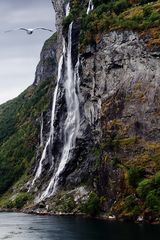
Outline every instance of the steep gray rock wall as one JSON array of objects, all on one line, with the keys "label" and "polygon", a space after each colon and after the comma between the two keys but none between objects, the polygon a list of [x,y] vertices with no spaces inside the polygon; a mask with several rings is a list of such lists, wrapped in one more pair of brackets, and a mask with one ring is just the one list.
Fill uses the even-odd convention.
[{"label": "steep gray rock wall", "polygon": [[[105,101],[113,97],[119,93],[123,93],[124,97],[123,107],[121,107],[121,112],[124,122],[129,122],[134,125],[137,121],[141,126],[141,133],[151,138],[159,138],[159,121],[158,116],[159,108],[158,103],[159,97],[158,97],[160,82],[160,62],[159,57],[152,56],[152,54],[146,47],[142,39],[138,35],[138,34],[131,31],[114,31],[105,35],[102,40],[97,46],[95,51],[91,53],[91,57],[87,58],[82,58],[82,71],[83,73],[81,91],[84,103],[84,112],[89,121],[91,122],[91,117],[90,113],[94,105],[96,109],[94,116],[95,119],[99,118],[104,115],[99,103],[100,101],[102,104],[102,109]],[[133,128],[128,130],[131,134],[134,131]],[[118,109],[114,109],[115,116]]]},{"label": "steep gray rock wall", "polygon": [[57,36],[57,59],[59,59],[62,51],[62,28],[63,28],[62,24],[65,14],[65,5],[63,0],[52,0],[52,3],[55,10],[56,16],[56,27],[58,35]]},{"label": "steep gray rock wall", "polygon": [[57,74],[57,62],[56,58],[57,40],[57,35],[56,33],[46,41],[41,52],[40,59],[40,61],[36,69],[34,84],[37,85],[42,82],[42,81],[47,80],[51,78]]},{"label": "steep gray rock wall", "polygon": [[[154,55],[145,45],[143,40],[139,37],[138,33],[131,31],[113,31],[104,35],[101,41],[95,48],[91,47],[87,47],[85,52],[81,58],[81,74],[80,95],[82,110],[82,136],[87,139],[86,144],[82,152],[82,160],[79,167],[67,177],[70,185],[74,184],[76,178],[78,183],[84,181],[98,191],[102,195],[110,199],[105,206],[107,209],[125,193],[124,180],[124,174],[122,169],[116,166],[117,163],[127,167],[143,167],[149,174],[155,174],[157,166],[152,160],[152,156],[159,154],[158,142],[160,141],[160,121],[159,116],[160,112],[160,108],[159,104],[160,100],[160,61],[159,57]],[[87,134],[87,123],[90,127]]]},{"label": "steep gray rock wall", "polygon": [[[136,32],[130,31],[113,31],[104,35],[100,43],[95,46],[88,46],[85,52],[80,57],[80,92],[79,96],[80,106],[80,131],[77,139],[77,143],[72,159],[68,163],[61,177],[60,185],[65,186],[73,187],[79,184],[88,178],[92,179],[94,172],[94,167],[96,159],[91,152],[96,145],[115,135],[115,130],[109,129],[109,125],[113,125],[113,121],[119,121],[124,128],[122,135],[123,137],[138,136],[156,140],[159,139],[159,123],[158,114],[159,108],[158,103],[160,63],[159,58],[154,56],[147,49],[143,41]],[[65,7],[63,1],[53,1],[57,16],[58,42],[56,46],[49,47],[44,53],[45,57],[50,58],[50,54],[54,54],[58,47],[58,57],[59,55],[59,45],[62,49],[62,22],[64,17]],[[62,131],[58,126],[58,117],[65,117],[65,111],[63,93],[63,88],[58,103],[58,112],[55,128],[60,129],[56,132]],[[37,82],[43,74],[43,69],[46,74],[51,73],[53,69],[51,71],[45,70],[43,62],[45,59],[42,54],[42,62],[37,69]],[[57,141],[62,143],[62,139]],[[59,114],[62,111],[64,115]],[[75,30],[78,28],[75,25]],[[53,48],[50,52],[50,47]],[[58,146],[53,149],[58,149]],[[74,30],[73,37],[74,39]]]},{"label": "steep gray rock wall", "polygon": [[[59,190],[74,190],[81,185],[86,186],[91,190],[95,190],[100,196],[104,196],[109,199],[105,204],[104,210],[109,209],[123,194],[127,192],[125,188],[125,177],[124,168],[128,169],[132,166],[140,167],[144,167],[147,174],[154,174],[157,169],[157,163],[152,162],[151,156],[155,154],[159,154],[159,145],[157,145],[160,139],[160,122],[159,118],[160,110],[159,103],[160,97],[160,60],[157,53],[151,52],[146,46],[144,42],[136,32],[124,30],[124,31],[117,30],[104,34],[100,42],[96,45],[88,45],[82,55],[80,53],[80,66],[79,70],[80,78],[80,91],[78,96],[80,105],[80,130],[76,141],[76,145],[72,152],[70,161],[68,161],[63,171],[60,175],[59,184]],[[56,11],[58,35],[56,45],[52,46],[50,52],[50,47],[45,51],[37,70],[37,82],[42,78],[43,74],[50,74],[56,70],[44,68],[43,60],[50,57],[52,53],[58,60],[62,50],[62,23],[65,13],[65,8],[64,1],[54,1],[52,2]],[[60,156],[63,143],[62,129],[66,114],[65,92],[63,86],[63,77],[60,84],[54,128],[54,145],[50,148],[54,154],[55,159]],[[40,181],[37,181],[37,192],[43,190],[46,186],[55,169],[53,165],[48,156]],[[79,27],[77,23],[73,27],[72,37],[73,39],[72,59],[76,64],[77,56]],[[47,156],[51,155],[51,150]]]},{"label": "steep gray rock wall", "polygon": [[159,128],[159,115],[160,111],[159,107],[160,79],[160,61],[158,57],[153,56],[137,33],[130,31],[114,31],[104,35],[102,40],[96,47],[96,49],[90,48],[92,50],[81,56],[81,65],[80,74],[81,78],[80,85],[80,95],[81,123],[80,134],[71,161],[67,164],[66,168],[61,177],[60,183],[63,188],[68,189],[72,189],[77,187],[83,183],[99,192],[100,195],[105,195],[109,200],[105,206],[105,210],[109,209],[125,191],[124,188],[124,177],[122,169],[114,166],[113,162],[116,161],[125,166],[143,166],[148,172],[153,173],[157,169],[151,167],[151,160],[144,160],[147,154],[155,154],[150,143],[155,144],[160,141]]}]

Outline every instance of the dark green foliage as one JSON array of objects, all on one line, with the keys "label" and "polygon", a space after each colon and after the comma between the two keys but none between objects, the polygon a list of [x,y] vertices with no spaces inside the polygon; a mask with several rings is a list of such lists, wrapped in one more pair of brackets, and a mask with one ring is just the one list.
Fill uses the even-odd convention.
[{"label": "dark green foliage", "polygon": [[14,208],[14,203],[12,202],[14,201],[8,200],[3,207],[8,208],[6,209],[10,209]]},{"label": "dark green foliage", "polygon": [[26,203],[31,200],[32,200],[32,197],[30,193],[26,192],[22,192],[18,194],[14,200],[10,200],[6,201],[3,203],[3,207],[8,209],[12,209],[14,208],[19,209],[23,208]]},{"label": "dark green foliage", "polygon": [[100,209],[100,202],[99,198],[95,192],[91,192],[93,193],[90,193],[89,197],[86,203],[84,205],[83,203],[82,210],[83,212],[92,216],[93,216],[97,215]]},{"label": "dark green foliage", "polygon": [[97,145],[98,146],[94,147],[92,151],[94,156],[100,157],[101,151],[102,153],[102,147]]},{"label": "dark green foliage", "polygon": [[139,183],[137,190],[138,193],[142,199],[145,199],[150,190],[154,189],[153,188],[153,183],[152,179],[145,179]]},{"label": "dark green foliage", "polygon": [[124,206],[123,206],[126,211],[129,212],[133,215],[134,215],[134,216],[139,214],[140,212],[140,205],[139,207],[138,202],[135,196],[136,195],[130,195],[126,197],[124,201]]},{"label": "dark green foliage", "polygon": [[95,7],[96,7],[101,4],[106,4],[112,1],[110,0],[93,0],[93,3]]},{"label": "dark green foliage", "polygon": [[96,8],[96,12],[97,16],[101,16],[104,12],[106,12],[110,10],[110,5],[104,4],[102,4]]},{"label": "dark green foliage", "polygon": [[73,21],[75,21],[73,22],[79,21],[79,17],[81,17],[84,13],[85,9],[84,11],[84,5],[82,1],[80,0],[71,0],[70,3],[71,7],[70,12],[68,16],[64,18],[63,22],[63,26],[65,30],[68,29],[69,24]]},{"label": "dark green foliage", "polygon": [[136,186],[137,188],[137,186],[141,179],[142,180],[144,178],[145,174],[145,170],[142,168],[133,167],[129,169],[128,174],[128,181],[131,186],[135,188]]},{"label": "dark green foliage", "polygon": [[66,213],[69,213],[73,211],[76,205],[75,206],[74,198],[71,196],[70,196],[66,197],[66,198],[62,203],[62,211]]},{"label": "dark green foliage", "polygon": [[112,12],[113,11],[118,15],[124,11],[129,7],[130,7],[129,1],[127,0],[118,0],[114,2],[111,8]]},{"label": "dark green foliage", "polygon": [[155,189],[153,190],[151,190],[147,195],[146,199],[146,203],[147,207],[148,207],[152,210],[156,212],[160,212],[160,192]]},{"label": "dark green foliage", "polygon": [[124,208],[128,211],[132,211],[132,210],[135,206],[136,205],[135,196],[131,195],[129,195],[129,196],[125,198],[124,204]]},{"label": "dark green foliage", "polygon": [[[140,1],[124,0],[93,0],[94,6],[94,10],[87,15],[86,13],[88,1],[83,2],[79,0],[71,0],[71,10],[69,16],[65,17],[63,22],[64,32],[68,29],[69,24],[72,22],[78,22],[81,27],[80,38],[80,47],[82,50],[88,44],[94,44],[102,33],[111,29],[118,28],[134,29],[143,30],[157,26],[159,26],[160,22],[160,13],[155,8],[152,3],[148,5],[149,1],[145,0]],[[134,8],[134,14],[131,13]],[[144,11],[139,11],[142,9]]]},{"label": "dark green foliage", "polygon": [[146,207],[147,207],[155,212],[160,212],[160,172],[158,172],[155,176],[150,179],[146,179],[139,183],[137,190],[138,193],[140,197],[144,200]]},{"label": "dark green foliage", "polygon": [[152,6],[148,5],[146,5],[145,7],[144,5],[143,11],[144,11],[143,15],[145,18],[150,16],[152,14],[153,10]]},{"label": "dark green foliage", "polygon": [[72,21],[74,20],[74,17],[72,13],[71,13],[66,17],[64,18],[63,23],[64,28],[66,28],[67,29]]},{"label": "dark green foliage", "polygon": [[27,202],[27,201],[31,199],[31,197],[29,193],[19,193],[17,197],[16,198],[13,203],[13,207],[18,208],[16,209],[21,209],[23,206],[24,208],[24,206]]},{"label": "dark green foliage", "polygon": [[[148,5],[148,1],[144,2],[141,7],[138,1],[119,0],[109,1],[101,1],[95,0],[94,2],[95,6],[94,10],[88,15],[81,16],[81,29],[80,40],[82,49],[86,44],[90,44],[95,43],[98,34],[100,34],[111,29],[118,28],[134,29],[139,30],[143,30],[154,27],[159,26],[160,22],[160,13],[155,8],[152,3]],[[134,9],[134,14],[132,14],[132,9]],[[127,13],[128,15],[130,17],[127,17]]]},{"label": "dark green foliage", "polygon": [[160,186],[160,172],[157,172],[154,178],[155,187],[156,185],[157,187]]},{"label": "dark green foliage", "polygon": [[71,213],[75,210],[76,206],[76,202],[74,200],[74,196],[71,194],[67,193],[67,194],[64,192],[57,192],[57,193],[54,197],[50,199],[51,208],[53,212]]}]

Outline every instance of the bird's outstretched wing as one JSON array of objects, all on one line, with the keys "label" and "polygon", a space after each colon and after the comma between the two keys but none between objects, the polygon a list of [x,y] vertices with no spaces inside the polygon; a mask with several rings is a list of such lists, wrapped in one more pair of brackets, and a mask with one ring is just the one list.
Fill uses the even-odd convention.
[{"label": "bird's outstretched wing", "polygon": [[14,31],[23,30],[27,31],[27,29],[23,28],[16,28],[18,29],[13,29],[5,31],[3,32],[6,33],[13,32]]},{"label": "bird's outstretched wing", "polygon": [[46,28],[42,27],[38,27],[33,30],[44,30],[48,31],[53,32],[53,30]]},{"label": "bird's outstretched wing", "polygon": [[23,30],[27,32],[29,30],[25,28],[20,28],[17,30]]}]

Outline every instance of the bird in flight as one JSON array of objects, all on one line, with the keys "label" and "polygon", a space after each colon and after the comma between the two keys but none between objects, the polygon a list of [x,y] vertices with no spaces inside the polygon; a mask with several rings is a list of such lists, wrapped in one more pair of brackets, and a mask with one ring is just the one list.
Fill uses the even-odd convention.
[{"label": "bird in flight", "polygon": [[9,30],[8,30],[3,33],[8,33],[14,31],[23,30],[21,31],[26,31],[26,33],[30,35],[33,34],[34,31],[37,30],[43,30],[51,32],[53,32],[53,30],[41,27],[36,27],[38,28],[32,28],[34,29],[30,28],[26,29],[28,28],[21,28]]}]

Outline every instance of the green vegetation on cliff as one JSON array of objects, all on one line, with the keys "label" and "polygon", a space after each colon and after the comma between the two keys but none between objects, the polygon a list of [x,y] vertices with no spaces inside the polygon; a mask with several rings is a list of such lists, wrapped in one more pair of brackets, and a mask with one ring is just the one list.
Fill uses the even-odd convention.
[{"label": "green vegetation on cliff", "polygon": [[16,98],[0,106],[0,194],[2,194],[12,186],[31,166],[35,160],[36,149],[38,142],[38,137],[40,129],[40,121],[38,121],[41,112],[48,110],[50,104],[52,93],[53,80],[52,79],[43,82],[38,86],[31,86],[24,92]]},{"label": "green vegetation on cliff", "polygon": [[[2,196],[9,190],[9,195],[16,194],[22,187],[29,179],[31,173],[31,169],[35,164],[39,142],[41,119],[41,113],[47,113],[49,108],[51,109],[53,93],[55,73],[56,69],[56,61],[54,52],[57,36],[55,32],[46,42],[43,47],[40,62],[37,68],[36,75],[36,79],[40,76],[40,80],[26,89],[25,91],[16,98],[0,105],[0,196]],[[22,205],[27,198],[23,191],[14,203],[14,207],[16,204]],[[8,204],[8,195],[6,195],[0,204],[2,206],[5,200],[7,206]],[[15,190],[18,186],[19,190]],[[41,70],[43,66],[43,72]]]},{"label": "green vegetation on cliff", "polygon": [[87,44],[95,42],[99,42],[104,32],[109,31],[115,29],[131,29],[141,31],[145,34],[146,29],[151,37],[148,45],[153,45],[158,43],[160,44],[159,32],[160,20],[160,1],[142,0],[113,0],[115,1],[107,0],[101,0],[103,1],[93,0],[95,8],[87,16],[86,12],[86,8],[89,1],[85,1],[85,4],[78,0],[71,0],[71,11],[69,15],[65,18],[63,23],[65,28],[73,21],[79,21],[81,24],[81,29],[80,38],[81,50]]},{"label": "green vegetation on cliff", "polygon": [[[146,117],[142,119],[142,123],[136,119],[136,114],[128,112],[127,117],[121,113],[127,103],[131,108],[135,105],[137,98],[141,106],[145,103],[148,107],[150,99],[145,102],[145,98],[148,94],[148,89],[141,88],[141,82],[147,79],[142,70],[138,76],[141,80],[136,86],[135,82],[131,93],[130,89],[123,95],[120,90],[111,98],[102,98],[102,113],[101,126],[103,135],[97,145],[93,142],[92,150],[89,145],[87,151],[81,156],[81,160],[77,164],[77,168],[81,169],[83,161],[89,162],[85,167],[88,172],[86,177],[79,173],[82,177],[77,182],[82,185],[87,186],[87,192],[82,199],[72,191],[67,192],[67,185],[63,191],[41,203],[39,207],[45,208],[49,204],[49,211],[66,213],[70,212],[77,213],[83,213],[95,216],[100,212],[109,215],[117,214],[122,217],[126,216],[135,219],[139,216],[144,216],[151,213],[156,215],[160,213],[160,145],[158,137],[153,136],[156,130],[156,126],[151,138],[145,129],[141,129],[141,124],[146,122]],[[29,170],[34,166],[35,160],[36,148],[39,143],[40,121],[41,112],[47,111],[51,108],[51,104],[53,85],[53,78],[43,81],[39,85],[30,87],[23,93],[19,97],[0,106],[0,194],[2,195],[11,187],[15,188],[14,184],[21,179],[26,181],[30,176]],[[63,20],[64,32],[73,20],[80,23],[80,45],[82,49],[89,43],[99,43],[105,32],[115,29],[131,29],[138,30],[144,37],[147,32],[150,46],[159,43],[160,5],[160,1],[134,0],[103,0],[94,0],[95,9],[87,15],[86,12],[88,0],[71,0],[71,13]],[[19,209],[24,207],[30,201],[32,196],[23,192],[24,184],[22,184],[22,192],[13,194],[14,198],[7,199],[7,193],[0,205]],[[50,48],[50,43],[56,39],[56,35],[45,43],[44,48]],[[113,71],[116,72],[123,68],[123,63],[119,65],[115,64]],[[46,65],[53,64],[50,58],[44,61]],[[154,110],[152,107],[152,111],[159,115],[156,104]],[[124,84],[124,91],[128,88]],[[144,130],[143,134],[138,130]],[[71,182],[74,184],[74,176]],[[103,69],[103,62],[100,62]],[[132,120],[130,123],[128,119]]]}]

